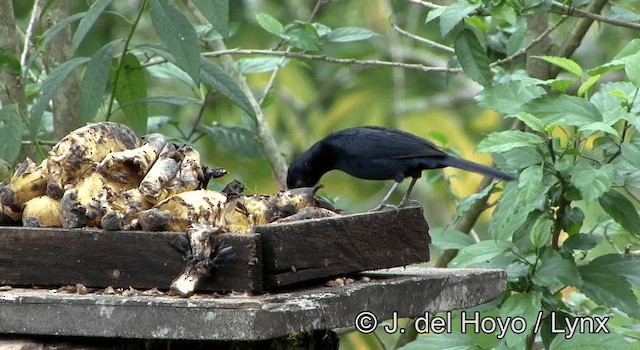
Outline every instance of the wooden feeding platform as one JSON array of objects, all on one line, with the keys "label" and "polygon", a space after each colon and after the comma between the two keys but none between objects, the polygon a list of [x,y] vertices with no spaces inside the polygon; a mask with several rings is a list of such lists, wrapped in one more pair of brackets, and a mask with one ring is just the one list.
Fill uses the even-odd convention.
[{"label": "wooden feeding platform", "polygon": [[[140,339],[174,339],[217,342],[262,341],[293,334],[353,326],[356,315],[363,311],[373,312],[380,321],[391,318],[394,311],[401,317],[420,316],[426,311],[434,312],[470,307],[492,300],[506,289],[505,273],[501,270],[408,268],[396,267],[428,261],[430,237],[420,206],[400,209],[259,226],[250,234],[223,234],[215,237],[216,243],[232,247],[233,258],[217,267],[192,297],[184,298],[163,293],[148,296],[141,293],[117,295],[106,293],[105,287],[133,289],[141,292],[154,287],[164,292],[185,267],[183,255],[171,247],[179,233],[161,232],[110,232],[88,229],[54,229],[11,227],[0,227],[0,285],[12,286],[0,291],[0,336],[0,348],[6,335],[85,337]],[[78,284],[90,288],[87,294],[61,292],[57,287]],[[327,280],[348,275],[353,284],[327,286]]]}]

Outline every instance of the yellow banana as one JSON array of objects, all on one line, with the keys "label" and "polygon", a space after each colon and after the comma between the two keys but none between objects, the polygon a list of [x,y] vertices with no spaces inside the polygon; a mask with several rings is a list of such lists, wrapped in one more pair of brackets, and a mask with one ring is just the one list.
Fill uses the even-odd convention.
[{"label": "yellow banana", "polygon": [[60,199],[54,199],[46,195],[42,195],[34,198],[26,202],[22,214],[23,225],[31,227],[62,227],[62,218],[60,210]]},{"label": "yellow banana", "polygon": [[60,198],[64,192],[64,186],[81,176],[97,163],[102,161],[107,155],[111,153],[140,147],[141,143],[139,138],[135,134],[133,130],[123,124],[110,122],[101,122],[87,125],[72,132],[59,141],[48,154],[47,165],[49,176],[49,180],[47,184],[47,194],[54,198]]},{"label": "yellow banana", "polygon": [[18,166],[8,185],[3,186],[0,190],[0,199],[3,205],[10,206],[16,211],[22,211],[22,207],[24,203],[31,199],[39,196],[45,194],[47,179],[47,166],[46,161],[39,165],[35,164],[30,158],[26,158],[25,161]]}]

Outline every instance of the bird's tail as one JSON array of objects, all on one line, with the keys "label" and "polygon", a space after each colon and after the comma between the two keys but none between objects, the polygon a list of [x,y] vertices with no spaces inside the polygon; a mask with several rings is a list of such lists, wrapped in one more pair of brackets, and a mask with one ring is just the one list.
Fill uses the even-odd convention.
[{"label": "bird's tail", "polygon": [[449,156],[443,163],[448,166],[482,174],[505,180],[515,180],[515,177],[509,174],[503,172],[491,167],[486,166],[476,163],[462,159]]}]

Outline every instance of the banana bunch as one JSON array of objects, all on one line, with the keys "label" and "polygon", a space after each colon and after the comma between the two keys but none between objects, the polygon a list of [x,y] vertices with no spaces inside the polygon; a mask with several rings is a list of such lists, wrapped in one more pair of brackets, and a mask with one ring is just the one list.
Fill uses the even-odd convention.
[{"label": "banana bunch", "polygon": [[254,226],[267,224],[295,214],[308,207],[326,207],[315,195],[317,187],[295,189],[271,195],[243,195],[244,186],[237,180],[232,181],[221,192],[206,190],[208,180],[226,175],[226,169],[203,167],[199,152],[189,145],[177,146],[160,134],[151,134],[139,139],[129,127],[118,123],[102,122],[87,125],[72,132],[57,143],[48,154],[48,158],[39,164],[28,158],[18,167],[7,185],[0,184],[0,212],[4,222],[19,220],[26,226],[77,228],[88,226],[102,228],[109,231],[122,230],[170,231],[185,232],[191,224],[201,224],[215,229],[217,233],[230,232],[243,233],[250,232]]},{"label": "banana bunch", "polygon": [[254,226],[268,224],[277,220],[294,214],[304,208],[325,205],[314,195],[319,187],[307,187],[280,192],[273,196],[261,195],[244,196],[235,194],[231,195],[211,190],[199,190],[179,193],[160,202],[150,209],[138,213],[138,221],[144,231],[165,231],[184,232],[190,224],[195,223],[208,225],[217,229],[219,233],[231,232],[238,233],[246,233],[251,231]]},{"label": "banana bunch", "polygon": [[141,141],[133,130],[122,124],[110,122],[102,122],[87,125],[72,132],[59,141],[48,154],[46,162],[48,178],[46,189],[47,194],[53,198],[61,198],[64,193],[65,185],[74,181],[86,172],[94,165],[102,160],[111,153],[140,147]]},{"label": "banana bunch", "polygon": [[21,219],[24,225],[33,226],[74,228],[87,226],[100,227],[110,230],[133,229],[138,228],[137,219],[138,213],[175,194],[205,187],[209,179],[227,174],[222,168],[207,168],[202,166],[199,153],[190,146],[177,147],[160,134],[149,134],[141,140],[129,127],[119,123],[104,122],[87,125],[72,132],[59,141],[48,154],[48,158],[38,165],[29,158],[19,165],[7,185],[0,185],[0,200],[3,223]]}]

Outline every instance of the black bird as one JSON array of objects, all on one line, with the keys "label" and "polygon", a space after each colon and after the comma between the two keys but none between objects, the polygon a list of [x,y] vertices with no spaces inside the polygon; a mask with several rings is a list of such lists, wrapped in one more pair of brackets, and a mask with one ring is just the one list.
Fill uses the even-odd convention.
[{"label": "black bird", "polygon": [[393,186],[374,210],[384,207],[391,194],[406,177],[413,177],[410,185],[399,206],[406,204],[415,183],[425,169],[437,169],[449,166],[507,180],[515,180],[514,176],[507,174],[496,169],[451,156],[438,149],[433,143],[415,135],[403,131],[374,126],[366,126],[347,129],[332,133],[316,143],[292,162],[288,170],[287,187],[292,188],[315,186],[323,175],[332,170],[341,170],[357,178],[373,180],[395,180]]}]

